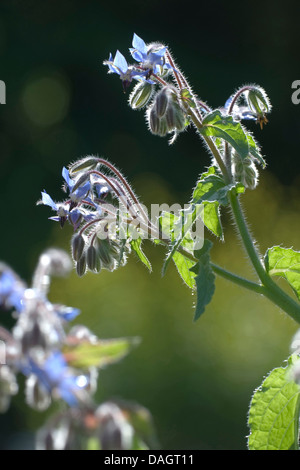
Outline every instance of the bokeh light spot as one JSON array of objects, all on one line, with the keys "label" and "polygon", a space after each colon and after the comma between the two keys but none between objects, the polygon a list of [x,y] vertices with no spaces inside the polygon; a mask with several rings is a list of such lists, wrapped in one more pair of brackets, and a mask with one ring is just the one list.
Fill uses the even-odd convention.
[{"label": "bokeh light spot", "polygon": [[24,109],[26,114],[35,125],[42,127],[47,127],[62,121],[68,113],[70,101],[70,87],[67,80],[61,75],[57,75],[53,76],[43,76],[29,80],[24,89],[22,99]]}]

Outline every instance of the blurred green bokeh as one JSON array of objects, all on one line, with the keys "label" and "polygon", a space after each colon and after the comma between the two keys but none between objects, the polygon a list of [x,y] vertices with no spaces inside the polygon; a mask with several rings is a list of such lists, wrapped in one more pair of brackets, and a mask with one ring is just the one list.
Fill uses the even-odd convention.
[{"label": "blurred green bokeh", "polygon": [[[104,155],[122,169],[146,205],[153,203],[187,203],[199,173],[209,164],[209,157],[192,130],[181,135],[174,146],[169,147],[166,140],[151,136],[145,125],[143,113],[130,111],[117,76],[108,76],[101,62],[117,49],[126,53],[134,31],[147,41],[160,40],[169,44],[196,92],[213,106],[221,105],[238,86],[253,81],[266,88],[274,107],[269,124],[262,133],[254,123],[252,129],[263,147],[269,166],[262,174],[258,190],[247,192],[243,199],[249,221],[262,252],[269,246],[279,244],[299,250],[300,209],[298,148],[300,109],[291,103],[291,82],[296,79],[293,60],[296,52],[297,16],[288,11],[272,8],[272,2],[264,2],[258,16],[250,7],[240,24],[240,2],[234,1],[229,5],[205,6],[200,17],[195,17],[178,2],[134,1],[111,5],[97,1],[10,1],[0,2],[0,46],[1,66],[0,79],[6,82],[8,104],[0,106],[0,185],[2,206],[0,258],[11,265],[28,283],[40,252],[52,245],[69,250],[70,227],[63,228],[46,219],[51,215],[48,208],[34,206],[44,188],[55,199],[61,199],[61,169],[71,161],[86,154]],[[161,447],[167,449],[246,449],[248,405],[253,392],[271,368],[282,364],[289,353],[289,344],[298,326],[269,302],[218,278],[214,299],[200,320],[193,323],[193,304],[195,299],[183,284],[172,265],[163,279],[160,274],[164,250],[149,243],[144,248],[154,267],[151,275],[132,254],[127,266],[113,273],[89,274],[79,280],[73,272],[70,279],[53,281],[50,299],[82,309],[79,319],[101,337],[139,336],[142,342],[127,358],[101,373],[97,398],[101,401],[114,397],[136,401],[147,407],[153,415]],[[0,448],[25,448],[28,437],[43,421],[44,417],[28,409],[21,394],[13,403],[10,412],[0,418]],[[230,214],[223,213],[225,244],[214,239],[213,261],[250,278],[253,274],[231,224]],[[269,15],[268,6],[273,13],[268,22],[262,20]],[[2,313],[4,323],[11,323]]]}]

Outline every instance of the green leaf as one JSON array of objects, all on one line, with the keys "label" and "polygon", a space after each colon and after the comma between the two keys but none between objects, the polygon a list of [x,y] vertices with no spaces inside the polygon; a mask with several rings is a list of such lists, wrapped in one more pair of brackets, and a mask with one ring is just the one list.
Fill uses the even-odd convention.
[{"label": "green leaf", "polygon": [[208,137],[212,137],[221,138],[227,142],[237,151],[241,158],[245,158],[249,153],[249,146],[247,138],[240,122],[236,121],[230,116],[222,115],[219,110],[216,110],[208,114],[207,114],[203,120],[203,127],[198,131],[202,134]]},{"label": "green leaf", "polygon": [[63,352],[68,363],[72,367],[85,369],[94,366],[99,368],[118,361],[124,357],[133,347],[139,343],[139,339],[135,338],[129,339],[125,338],[123,339],[118,339],[100,340],[95,343],[83,342],[74,346],[66,346],[63,351]]},{"label": "green leaf", "polygon": [[195,273],[189,270],[195,265],[194,261],[191,260],[178,251],[176,251],[173,255],[173,260],[175,264],[179,274],[188,287],[193,288],[195,287]]},{"label": "green leaf", "polygon": [[136,239],[132,239],[130,243],[131,247],[135,252],[139,258],[142,263],[148,268],[150,272],[152,271],[152,267],[150,262],[142,250],[141,246],[142,242],[142,238],[138,238]]},{"label": "green leaf", "polygon": [[195,255],[198,260],[198,262],[189,270],[196,275],[195,280],[196,284],[197,294],[196,308],[195,313],[194,320],[196,320],[204,313],[206,305],[209,304],[213,296],[215,289],[215,276],[212,270],[210,262],[210,251],[212,246],[212,242],[206,239],[204,242],[203,249],[195,251]]},{"label": "green leaf", "polygon": [[254,393],[250,406],[248,422],[251,432],[248,439],[248,446],[250,450],[287,450],[298,449],[299,415],[299,393],[300,387],[290,379],[289,374],[296,361],[299,359],[294,355],[289,358],[287,367],[282,367],[274,369],[267,377],[259,388]]},{"label": "green leaf", "polygon": [[228,188],[225,184],[221,176],[216,173],[216,167],[213,166],[208,169],[208,171],[202,174],[193,192],[192,202],[196,204],[202,203],[204,201],[214,202],[217,201],[221,204],[225,205],[228,204],[227,194]]},{"label": "green leaf", "polygon": [[223,230],[221,222],[219,206],[219,204],[217,201],[213,202],[209,202],[205,201],[202,203],[204,207],[203,214],[203,222],[204,224],[207,228],[209,230],[215,235],[221,239],[223,239]]},{"label": "green leaf", "polygon": [[196,205],[201,204],[204,206],[202,218],[205,226],[217,236],[222,239],[223,237],[223,232],[220,217],[220,205],[228,206],[228,193],[234,188],[238,193],[242,193],[245,189],[243,185],[239,183],[234,183],[226,185],[221,177],[216,172],[216,168],[213,166],[208,169],[209,170],[201,175],[196,187],[193,192],[192,203]]},{"label": "green leaf", "polygon": [[295,251],[291,249],[283,248],[279,246],[275,246],[267,250],[264,261],[267,272],[272,276],[276,275],[285,278],[294,291],[300,301],[300,252]]},{"label": "green leaf", "polygon": [[[189,269],[193,266],[194,262],[187,257],[177,251],[181,245],[192,255],[196,239],[193,239],[190,231],[196,220],[200,217],[204,207],[200,205],[195,205],[181,211],[180,215],[173,218],[170,250],[163,265],[162,271],[162,275],[164,275],[171,259],[175,262],[178,271],[185,283],[190,287],[194,287],[193,277],[189,271]],[[201,232],[201,242],[203,237]]]}]

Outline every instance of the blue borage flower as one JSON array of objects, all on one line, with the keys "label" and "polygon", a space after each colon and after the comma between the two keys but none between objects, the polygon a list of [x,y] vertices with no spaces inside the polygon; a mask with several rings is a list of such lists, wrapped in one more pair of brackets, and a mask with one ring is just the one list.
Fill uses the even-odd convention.
[{"label": "blue borage flower", "polygon": [[64,167],[63,166],[62,175],[65,181],[66,187],[70,194],[70,198],[71,202],[70,206],[70,210],[72,210],[72,208],[77,206],[83,199],[85,199],[89,202],[92,203],[91,197],[87,197],[91,190],[91,185],[90,181],[85,181],[82,185],[78,186],[75,191],[74,189],[76,182],[76,181],[71,178],[68,170]]},{"label": "blue borage flower", "polygon": [[76,207],[70,210],[70,202],[65,202],[55,203],[49,194],[48,195],[45,191],[41,193],[43,199],[39,203],[49,206],[57,213],[57,216],[48,217],[49,219],[60,223],[62,228],[67,220],[68,220],[75,230],[79,227],[82,219],[88,221],[92,218],[91,214],[87,212],[81,207],[77,208]]},{"label": "blue borage flower", "polygon": [[[71,178],[68,170],[64,167],[62,171],[62,175],[65,181],[64,186],[65,191],[69,193],[69,199],[65,201],[56,203],[46,191],[41,192],[42,199],[37,203],[46,205],[52,208],[58,215],[48,218],[60,223],[61,227],[63,227],[67,219],[76,231],[83,220],[88,222],[101,214],[101,207],[95,203],[94,199],[93,190],[94,189],[98,198],[105,197],[110,190],[110,189],[104,180],[94,175],[93,176],[90,181],[85,181],[74,190],[77,181]],[[82,207],[83,204],[91,206],[97,210],[92,212],[87,210],[85,207]]]},{"label": "blue borage flower", "polygon": [[25,284],[7,267],[4,265],[0,267],[0,307],[7,308],[14,308],[17,312],[21,312],[24,306],[23,302],[22,302],[26,288]]},{"label": "blue borage flower", "polygon": [[141,81],[146,80],[147,71],[142,70],[138,70],[135,66],[129,65],[128,64],[124,56],[118,51],[117,51],[114,58],[110,52],[109,61],[104,61],[104,65],[107,65],[109,69],[109,73],[115,73],[119,75],[122,82],[123,88],[125,93],[127,88],[133,80]]},{"label": "blue borage flower", "polygon": [[165,61],[165,54],[168,48],[162,45],[163,44],[154,43],[147,45],[139,36],[134,33],[132,44],[133,47],[129,49],[132,56],[139,63],[143,70],[147,70],[147,78],[150,78],[151,73],[160,74],[163,69],[172,69],[171,65]]},{"label": "blue borage flower", "polygon": [[70,407],[78,406],[80,394],[84,388],[88,386],[88,380],[86,376],[82,375],[75,375],[71,368],[68,365],[63,355],[60,351],[53,351],[48,357],[43,364],[39,364],[31,358],[28,359],[28,363],[23,367],[23,373],[28,376],[32,374],[36,375],[42,387],[44,387],[46,391],[52,394],[58,394],[60,398],[66,402]]},{"label": "blue borage flower", "polygon": [[31,302],[33,298],[38,300],[40,307],[44,306],[46,310],[53,313],[62,320],[70,322],[80,314],[80,309],[58,304],[52,304],[44,294],[35,289],[29,288],[26,285],[8,266],[0,264],[0,308],[10,309],[13,308],[19,315],[26,311],[27,305]]}]

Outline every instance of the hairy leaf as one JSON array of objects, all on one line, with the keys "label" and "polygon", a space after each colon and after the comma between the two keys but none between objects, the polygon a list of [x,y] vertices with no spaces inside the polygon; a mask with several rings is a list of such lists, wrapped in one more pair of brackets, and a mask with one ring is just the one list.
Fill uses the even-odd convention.
[{"label": "hairy leaf", "polygon": [[215,289],[215,276],[212,270],[210,262],[210,255],[209,253],[212,246],[212,242],[206,239],[202,249],[195,251],[195,255],[198,260],[198,262],[190,269],[192,273],[196,274],[195,278],[197,294],[196,308],[195,313],[194,320],[196,320],[204,313],[206,305],[209,304],[213,296]]},{"label": "hairy leaf", "polygon": [[195,273],[193,273],[190,269],[195,265],[194,261],[191,260],[178,251],[176,251],[173,255],[173,260],[181,277],[188,287],[193,288],[195,287]]},{"label": "hairy leaf", "polygon": [[193,192],[192,201],[193,205],[202,204],[204,208],[202,214],[204,225],[218,237],[222,239],[223,237],[223,231],[220,216],[220,205],[226,205],[229,203],[228,198],[228,192],[234,189],[239,193],[244,192],[244,187],[241,183],[236,183],[228,185],[225,184],[221,176],[216,173],[216,168],[213,166],[208,169],[208,171],[202,174]]},{"label": "hairy leaf", "polygon": [[242,126],[239,122],[234,120],[230,115],[226,116],[221,114],[220,110],[216,110],[208,114],[207,114],[203,120],[203,126],[200,130],[200,133],[208,137],[212,137],[221,138],[227,142],[237,151],[241,158],[245,158],[249,153],[249,147],[248,140]]},{"label": "hairy leaf", "polygon": [[254,393],[250,406],[248,422],[251,431],[248,440],[248,446],[250,450],[285,450],[298,449],[299,415],[299,393],[300,387],[290,379],[289,374],[296,360],[298,360],[297,356],[290,356],[287,367],[282,367],[274,369],[267,377],[259,388]]},{"label": "hairy leaf", "polygon": [[[192,205],[186,210],[182,210],[179,216],[174,219],[172,235],[172,240],[170,244],[170,250],[165,260],[162,271],[162,275],[164,275],[171,259],[175,262],[180,275],[189,287],[194,287],[193,277],[189,271],[189,269],[193,266],[194,262],[189,259],[188,256],[184,256],[184,254],[177,251],[181,246],[192,255],[195,247],[195,242],[198,245],[203,243],[203,225],[201,220],[200,233],[193,234],[194,238],[191,233],[192,227],[198,218],[203,218],[203,206],[199,204],[200,205]],[[199,230],[199,219],[197,225],[197,230]]]},{"label": "hairy leaf", "polygon": [[144,253],[141,247],[142,243],[142,239],[140,238],[135,239],[131,240],[130,244],[132,249],[133,249],[139,258],[142,263],[148,268],[150,272],[152,271],[152,267],[150,262],[147,257]]},{"label": "hairy leaf", "polygon": [[300,301],[300,252],[295,251],[291,249],[283,248],[279,246],[275,246],[268,249],[265,256],[265,266],[268,273],[272,276],[276,275],[285,278],[294,291]]}]

